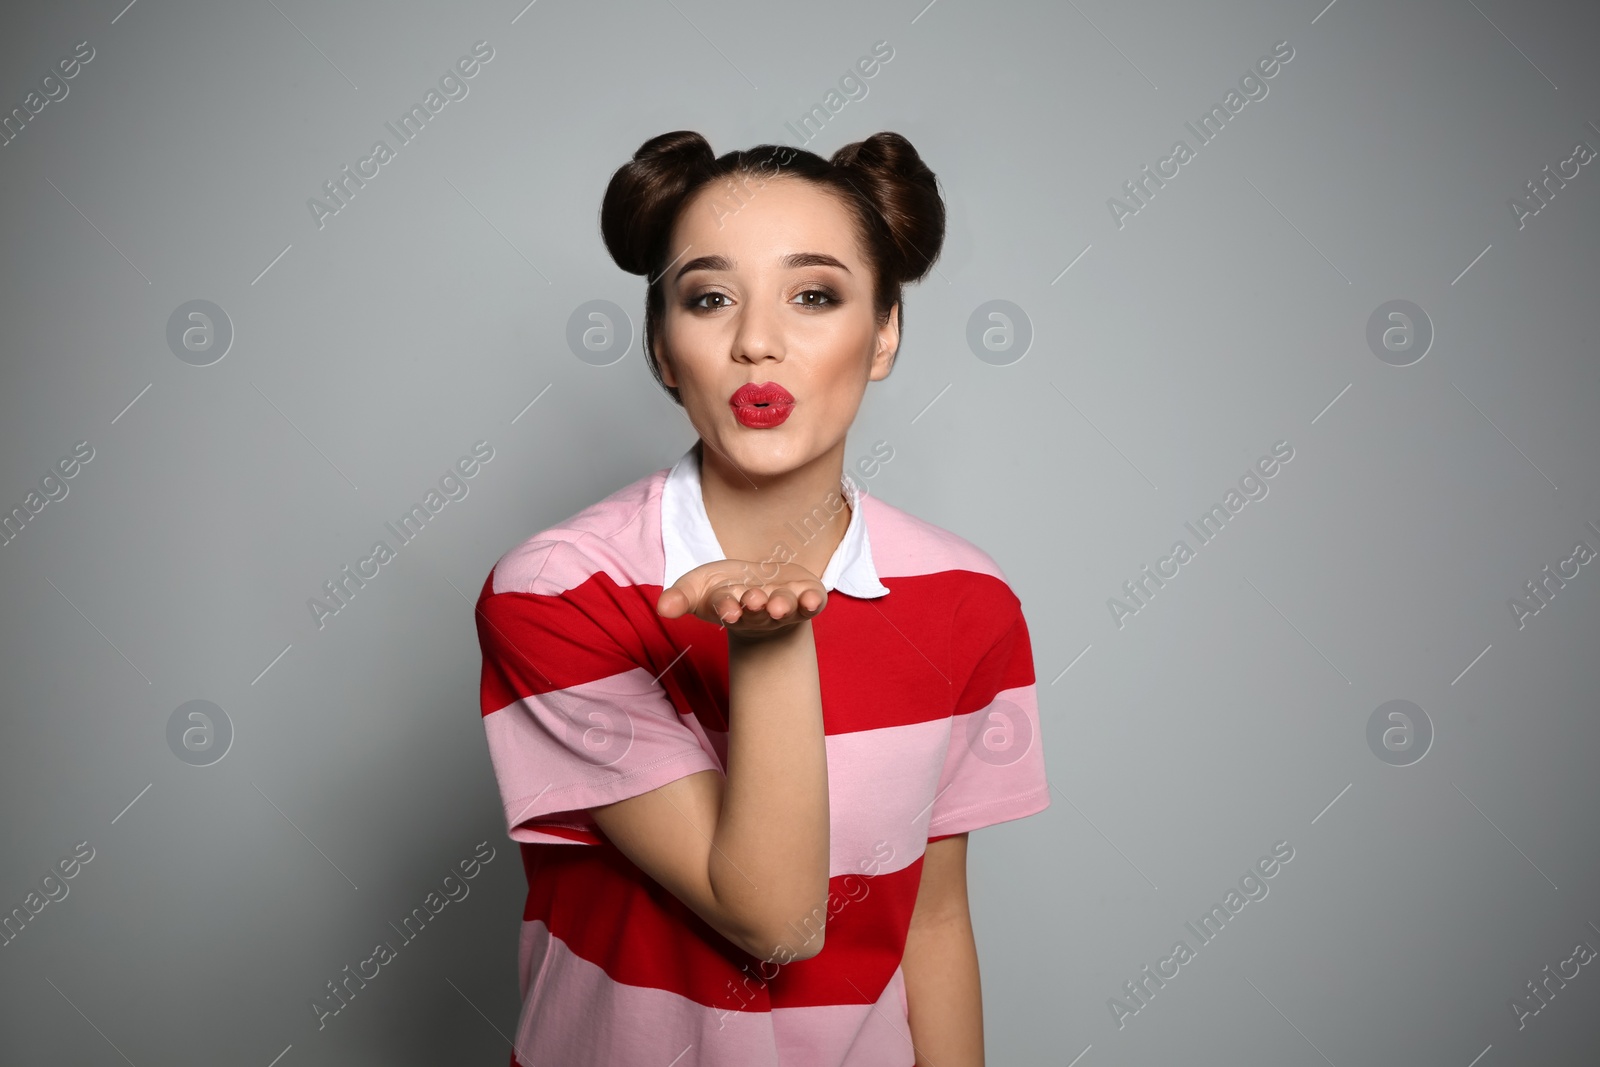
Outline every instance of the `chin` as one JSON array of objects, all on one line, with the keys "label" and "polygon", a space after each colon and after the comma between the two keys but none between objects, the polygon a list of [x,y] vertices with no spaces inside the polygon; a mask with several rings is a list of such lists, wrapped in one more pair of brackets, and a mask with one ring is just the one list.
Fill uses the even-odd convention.
[{"label": "chin", "polygon": [[715,442],[740,469],[751,475],[779,475],[795,470],[812,457],[795,434],[780,435],[782,428],[751,430],[740,425],[736,434],[729,443]]}]

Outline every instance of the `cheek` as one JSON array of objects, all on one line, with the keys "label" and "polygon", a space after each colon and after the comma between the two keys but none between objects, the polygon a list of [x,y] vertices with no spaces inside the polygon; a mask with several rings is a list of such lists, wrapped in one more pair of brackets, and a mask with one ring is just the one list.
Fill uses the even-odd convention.
[{"label": "cheek", "polygon": [[814,324],[810,329],[791,334],[788,345],[791,374],[814,391],[833,393],[855,376],[856,366],[861,360],[862,347],[859,331],[837,323]]},{"label": "cheek", "polygon": [[817,320],[810,331],[806,331],[805,342],[813,348],[820,360],[841,368],[854,368],[869,361],[876,344],[876,326],[870,315],[852,314],[831,316],[825,321]]},{"label": "cheek", "polygon": [[811,383],[813,393],[826,405],[825,422],[847,428],[853,421],[869,381],[870,357],[863,346],[853,342],[848,349],[833,352],[825,366],[819,368]]},{"label": "cheek", "polygon": [[704,361],[701,357],[710,347],[714,339],[697,320],[684,316],[676,316],[669,312],[661,328],[656,331],[654,340],[662,356],[663,369],[670,368],[677,376],[679,389],[691,386],[697,380]]}]

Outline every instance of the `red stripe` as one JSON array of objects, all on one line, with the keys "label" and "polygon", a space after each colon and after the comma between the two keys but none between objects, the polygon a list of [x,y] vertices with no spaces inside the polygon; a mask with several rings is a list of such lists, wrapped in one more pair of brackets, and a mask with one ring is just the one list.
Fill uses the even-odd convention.
[{"label": "red stripe", "polygon": [[[986,706],[998,690],[1032,683],[1032,665],[1015,655],[979,660],[1021,615],[1015,597],[999,579],[975,571],[947,570],[926,575],[886,579],[891,595],[873,600],[838,595],[813,622],[827,733],[836,734],[921,722],[948,716],[959,692],[971,707],[956,707],[957,714]],[[680,715],[696,714],[707,731],[727,731],[727,642],[720,628],[689,615],[668,621],[655,614],[659,585],[618,586],[607,572],[601,571],[559,597],[509,591],[483,597],[478,604],[478,631],[485,658],[481,680],[481,713],[486,715],[526,697],[605,678],[638,667],[658,675]]]},{"label": "red stripe", "polygon": [[830,879],[830,917],[823,950],[811,959],[791,963],[781,969],[770,985],[775,1005],[784,1007],[877,1002],[900,964],[920,882],[923,861],[921,856],[905,869],[878,875],[849,874]]},{"label": "red stripe", "polygon": [[764,1011],[774,1007],[877,1002],[901,959],[921,874],[922,858],[902,870],[874,876],[851,874],[830,878],[830,911],[823,950],[814,957],[774,968],[738,948],[609,844],[582,849],[524,843],[521,848],[530,887],[523,920],[540,920],[576,954],[600,967],[615,982],[666,990],[718,1010]]},{"label": "red stripe", "polygon": [[959,715],[981,710],[989,706],[1001,691],[1036,684],[1029,631],[1015,596],[1007,591],[1012,606],[990,605],[975,613],[974,626],[977,632],[989,634],[988,645],[965,650],[967,662],[973,664],[966,672],[965,685],[955,703],[954,714]]},{"label": "red stripe", "polygon": [[701,1004],[735,1010],[740,1002],[727,990],[750,958],[652,880],[610,843],[586,849],[525,843],[520,846],[529,885],[523,920],[540,920],[578,956],[600,966],[613,981],[674,991]]}]

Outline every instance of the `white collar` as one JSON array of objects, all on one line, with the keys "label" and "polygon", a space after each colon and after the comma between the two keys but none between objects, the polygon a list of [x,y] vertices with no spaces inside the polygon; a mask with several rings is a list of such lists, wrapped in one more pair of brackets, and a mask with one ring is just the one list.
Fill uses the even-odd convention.
[{"label": "white collar", "polygon": [[[661,490],[661,527],[665,561],[663,589],[671,586],[688,571],[706,563],[728,558],[717,540],[706,513],[702,492],[697,440],[672,467]],[[819,579],[829,593],[836,589],[858,598],[876,598],[891,591],[881,583],[872,560],[867,528],[861,509],[862,492],[846,475],[841,474],[841,493],[851,504],[851,517],[842,540]],[[792,552],[804,538],[804,529],[791,525],[796,532],[792,541],[785,539]]]}]

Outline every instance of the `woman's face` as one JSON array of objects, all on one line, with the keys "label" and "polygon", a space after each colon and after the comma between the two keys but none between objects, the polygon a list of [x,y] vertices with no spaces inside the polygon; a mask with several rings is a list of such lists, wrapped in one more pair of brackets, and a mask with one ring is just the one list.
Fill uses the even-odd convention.
[{"label": "woman's face", "polygon": [[[899,338],[895,314],[880,328],[873,312],[873,275],[860,247],[853,214],[834,194],[799,178],[783,177],[741,187],[742,204],[729,198],[725,182],[712,182],[691,200],[677,222],[669,249],[674,256],[663,279],[664,319],[654,343],[664,383],[677,389],[689,419],[709,446],[747,474],[774,474],[789,472],[843,444],[869,382],[887,376]],[[730,403],[741,386],[776,383],[794,398],[786,418],[771,426],[784,401],[741,411]]]}]

